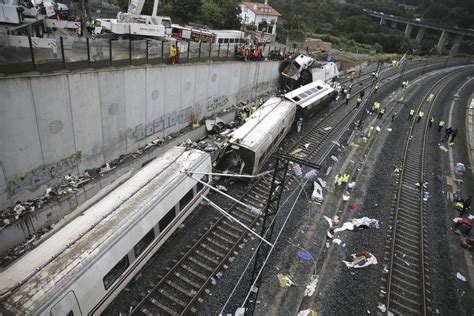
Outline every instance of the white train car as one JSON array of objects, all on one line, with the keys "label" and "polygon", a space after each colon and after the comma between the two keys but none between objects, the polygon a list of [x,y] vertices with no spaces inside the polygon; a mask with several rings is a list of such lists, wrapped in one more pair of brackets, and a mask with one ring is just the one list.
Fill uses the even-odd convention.
[{"label": "white train car", "polygon": [[[183,173],[185,169],[204,172],[211,172],[211,160],[209,154],[197,150],[175,147],[151,162],[130,179],[9,267],[0,273],[0,315],[73,315],[100,314],[193,210],[209,189]],[[208,176],[203,176],[204,181],[209,181]]]},{"label": "white train car", "polygon": [[227,161],[231,171],[241,174],[256,174],[261,166],[272,153],[290,130],[295,118],[296,106],[294,102],[276,97],[272,97],[255,112],[251,115],[250,120],[236,130],[233,134],[229,142],[231,150],[226,152]]},{"label": "white train car", "polygon": [[297,106],[297,116],[302,117],[308,117],[321,110],[325,107],[333,100],[334,100],[337,94],[336,90],[334,89],[328,84],[321,80],[315,81],[285,94],[285,98],[294,102]]}]

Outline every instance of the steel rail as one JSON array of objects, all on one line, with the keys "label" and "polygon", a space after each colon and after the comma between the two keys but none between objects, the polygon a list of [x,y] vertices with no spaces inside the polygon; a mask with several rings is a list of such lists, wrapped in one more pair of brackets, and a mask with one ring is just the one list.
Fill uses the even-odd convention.
[{"label": "steel rail", "polygon": [[[423,109],[428,96],[433,93],[436,97],[429,104],[423,130],[415,129],[417,118],[415,114],[407,136],[402,159],[402,166],[396,193],[394,216],[392,223],[393,227],[391,235],[389,265],[385,300],[387,311],[394,313],[408,314],[412,313],[426,315],[430,312],[430,308],[427,296],[428,292],[426,270],[430,271],[425,258],[425,228],[424,222],[425,207],[423,199],[424,189],[424,179],[428,125],[434,104],[442,91],[449,83],[447,78],[457,76],[463,69],[445,75],[438,79],[424,96],[417,108],[416,114]],[[405,254],[400,254],[402,249],[413,257],[413,261],[419,261],[411,264],[405,258]],[[417,194],[413,194],[413,181],[419,183]],[[419,226],[409,224],[412,220],[417,220]],[[419,151],[418,143],[421,147],[421,155],[416,155]],[[407,208],[413,208],[411,213]],[[418,251],[418,257],[413,256]],[[415,268],[410,268],[412,264]],[[401,263],[405,263],[406,267]]]}]

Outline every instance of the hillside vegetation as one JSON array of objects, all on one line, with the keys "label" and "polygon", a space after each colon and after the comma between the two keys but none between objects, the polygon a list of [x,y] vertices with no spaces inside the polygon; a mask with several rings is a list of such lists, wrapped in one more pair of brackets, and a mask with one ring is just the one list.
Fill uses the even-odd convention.
[{"label": "hillside vegetation", "polygon": [[[355,42],[373,45],[375,49],[391,53],[398,52],[404,52],[410,48],[414,48],[421,52],[429,51],[437,41],[439,34],[427,32],[421,45],[405,38],[402,29],[394,29],[387,27],[381,27],[376,19],[365,16],[363,9],[378,11],[388,15],[392,14],[409,18],[421,18],[426,21],[448,26],[454,26],[474,29],[474,0],[348,0],[344,1],[330,0],[274,0],[270,2],[278,11],[283,12],[286,22],[281,29],[282,35],[287,34],[295,39],[302,38],[312,33],[322,35],[331,36],[332,43],[355,46]],[[293,27],[297,23],[300,31],[294,32]],[[464,45],[465,50],[472,49],[468,45]]]},{"label": "hillside vegetation", "polygon": [[[377,20],[365,15],[363,9],[367,9],[410,18],[419,18],[439,24],[474,29],[474,0],[269,0],[269,4],[283,14],[282,21],[278,26],[279,38],[300,41],[309,36],[315,35],[327,41],[344,46],[361,47],[366,47],[370,46],[380,52],[395,53],[401,53],[413,48],[422,53],[431,51],[439,36],[439,32],[427,32],[421,45],[404,37],[402,26],[398,29],[380,26]],[[159,14],[172,16],[173,21],[181,23],[195,22],[207,25],[211,28],[218,29],[238,29],[240,25],[238,0],[160,0]],[[150,14],[153,6],[153,0],[147,0],[144,7],[144,14]],[[474,48],[466,40],[462,47],[466,53]],[[119,4],[125,11],[129,0],[119,0]]]}]

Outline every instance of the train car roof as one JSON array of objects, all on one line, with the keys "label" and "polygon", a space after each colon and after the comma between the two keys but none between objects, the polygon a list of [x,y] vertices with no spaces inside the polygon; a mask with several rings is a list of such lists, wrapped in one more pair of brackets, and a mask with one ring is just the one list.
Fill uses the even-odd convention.
[{"label": "train car roof", "polygon": [[143,216],[143,206],[163,196],[177,184],[185,169],[194,169],[195,165],[204,159],[208,154],[194,149],[188,150],[182,147],[173,147],[161,156],[155,159],[115,190],[99,201],[27,254],[12,264],[0,274],[0,298],[13,293],[13,297],[8,299],[7,306],[20,309],[33,311],[37,302],[50,293],[51,288],[58,284],[67,282],[73,274],[91,261],[100,250],[107,246],[128,226]]},{"label": "train car roof", "polygon": [[321,80],[317,80],[313,82],[296,89],[285,94],[285,98],[286,98],[296,103],[299,107],[304,108],[312,104],[322,98],[336,91],[328,84]]},{"label": "train car roof", "polygon": [[292,102],[276,97],[272,97],[264,103],[256,112],[251,115],[250,120],[236,130],[233,134],[230,140],[230,143],[256,151],[261,144],[263,140],[267,138],[278,125],[280,125],[282,120],[296,110],[295,106]]}]

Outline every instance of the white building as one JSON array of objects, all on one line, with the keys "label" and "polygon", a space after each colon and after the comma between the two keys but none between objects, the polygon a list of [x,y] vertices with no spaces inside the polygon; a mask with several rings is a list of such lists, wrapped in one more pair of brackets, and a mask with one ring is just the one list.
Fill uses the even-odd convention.
[{"label": "white building", "polygon": [[243,2],[240,4],[241,8],[241,13],[242,23],[246,25],[253,24],[257,27],[257,32],[264,32],[261,34],[269,36],[274,37],[276,33],[276,28],[278,17],[282,15],[269,5],[266,0],[265,3]]}]

